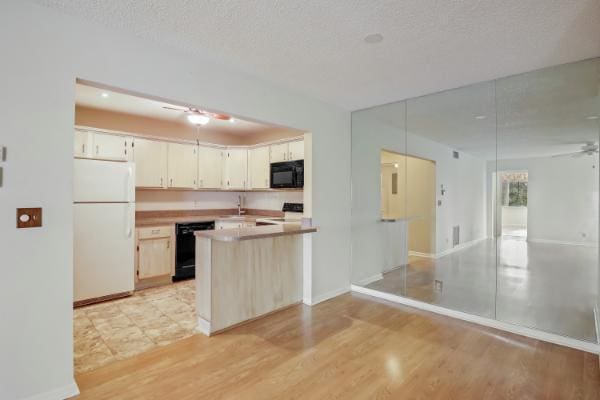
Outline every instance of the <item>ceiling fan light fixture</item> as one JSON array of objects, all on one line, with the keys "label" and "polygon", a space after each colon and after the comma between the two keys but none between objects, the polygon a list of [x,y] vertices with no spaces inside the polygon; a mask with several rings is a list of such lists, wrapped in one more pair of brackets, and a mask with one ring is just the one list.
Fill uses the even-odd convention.
[{"label": "ceiling fan light fixture", "polygon": [[194,113],[186,115],[189,122],[195,125],[205,125],[209,123],[210,119],[209,117],[204,115]]}]

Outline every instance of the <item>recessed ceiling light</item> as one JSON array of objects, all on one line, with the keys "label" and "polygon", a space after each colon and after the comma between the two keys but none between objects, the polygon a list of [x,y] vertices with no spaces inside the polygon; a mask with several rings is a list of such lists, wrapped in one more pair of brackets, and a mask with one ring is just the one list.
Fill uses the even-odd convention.
[{"label": "recessed ceiling light", "polygon": [[384,36],[379,33],[373,33],[375,34],[370,34],[365,37],[364,40],[366,43],[371,44],[382,42]]},{"label": "recessed ceiling light", "polygon": [[599,116],[592,115],[594,116],[590,116],[586,117],[586,119],[591,120],[595,120],[599,119]]},{"label": "recessed ceiling light", "polygon": [[207,125],[210,120],[211,119],[207,116],[193,113],[194,114],[188,114],[187,117],[188,121],[193,124],[198,125]]},{"label": "recessed ceiling light", "polygon": [[394,168],[399,168],[399,164],[397,163],[395,163],[394,166]]},{"label": "recessed ceiling light", "polygon": [[485,115],[478,115],[474,117],[477,120],[482,120],[487,118],[487,116]]},{"label": "recessed ceiling light", "polygon": [[101,95],[102,98],[108,98],[109,96],[110,95],[106,92],[102,92]]},{"label": "recessed ceiling light", "polygon": [[230,123],[234,123],[237,121],[232,117],[230,117],[229,121]]}]

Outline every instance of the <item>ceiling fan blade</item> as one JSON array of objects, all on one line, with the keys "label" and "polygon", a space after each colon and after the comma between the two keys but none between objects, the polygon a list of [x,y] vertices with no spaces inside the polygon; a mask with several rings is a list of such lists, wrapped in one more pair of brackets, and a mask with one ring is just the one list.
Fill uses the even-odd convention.
[{"label": "ceiling fan blade", "polygon": [[183,112],[188,112],[189,110],[181,108],[178,108],[166,106],[162,106],[162,108],[170,110],[173,110]]},{"label": "ceiling fan blade", "polygon": [[230,116],[223,114],[208,113],[211,118],[221,120],[229,121],[231,118]]}]

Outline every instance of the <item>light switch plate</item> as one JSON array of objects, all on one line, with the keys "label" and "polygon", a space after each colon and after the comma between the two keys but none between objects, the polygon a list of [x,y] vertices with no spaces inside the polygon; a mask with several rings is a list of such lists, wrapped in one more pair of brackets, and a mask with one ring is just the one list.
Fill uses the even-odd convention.
[{"label": "light switch plate", "polygon": [[33,228],[42,226],[42,208],[18,208],[16,215],[17,224],[17,228]]}]

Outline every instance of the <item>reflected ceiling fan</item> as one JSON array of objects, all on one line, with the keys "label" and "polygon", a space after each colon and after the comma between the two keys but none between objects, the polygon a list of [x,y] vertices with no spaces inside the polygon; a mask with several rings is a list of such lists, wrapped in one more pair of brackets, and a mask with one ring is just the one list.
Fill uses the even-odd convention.
[{"label": "reflected ceiling fan", "polygon": [[599,153],[599,145],[594,142],[583,142],[582,145],[581,150],[576,152],[560,154],[551,156],[555,158],[560,157],[571,157],[576,158],[581,157],[585,155],[591,156]]},{"label": "reflected ceiling fan", "polygon": [[205,125],[209,123],[211,119],[214,119],[233,122],[233,118],[229,115],[216,113],[203,110],[191,107],[185,108],[172,107],[168,106],[163,106],[164,109],[176,111],[181,112],[187,114],[187,118],[190,123],[197,125]]}]

